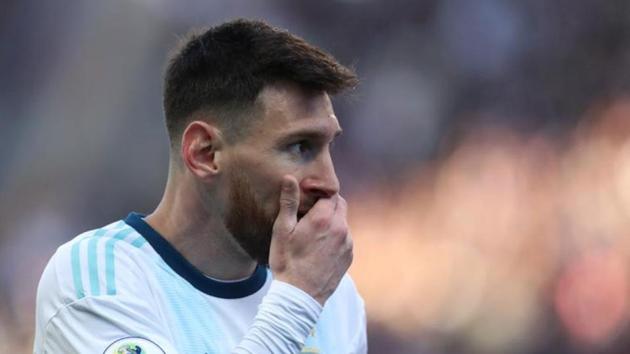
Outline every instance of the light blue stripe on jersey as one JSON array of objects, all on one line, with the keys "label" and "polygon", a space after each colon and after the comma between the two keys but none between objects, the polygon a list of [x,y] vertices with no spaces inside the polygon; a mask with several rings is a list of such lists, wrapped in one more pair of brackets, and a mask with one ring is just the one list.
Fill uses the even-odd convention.
[{"label": "light blue stripe on jersey", "polygon": [[128,235],[134,231],[131,227],[129,227],[120,231],[108,240],[105,245],[105,265],[106,281],[107,295],[116,295],[115,278],[114,248],[115,243],[119,240],[125,239]]},{"label": "light blue stripe on jersey", "polygon": [[90,284],[91,294],[96,296],[100,295],[100,289],[98,276],[97,261],[98,263],[97,255],[97,251],[98,241],[100,236],[104,235],[107,230],[102,228],[96,231],[88,241],[88,264],[89,280]]},{"label": "light blue stripe on jersey", "polygon": [[87,241],[87,246],[88,276],[90,284],[90,291],[91,295],[100,295],[100,287],[98,275],[98,258],[97,253],[98,243],[98,239],[105,235],[107,232],[114,231],[126,225],[122,220],[91,232],[86,233],[75,241],[71,249],[71,263],[73,278],[73,282],[77,298],[80,299],[86,296],[86,292],[83,285],[81,259],[81,245],[83,241]]},{"label": "light blue stripe on jersey", "polygon": [[82,278],[80,262],[80,241],[76,241],[72,246],[71,253],[71,261],[73,277],[73,280],[76,292],[77,299],[81,299],[85,296],[85,292],[82,283]]},{"label": "light blue stripe on jersey", "polygon": [[71,251],[71,260],[73,276],[73,280],[78,300],[85,296],[85,290],[83,286],[80,256],[81,244],[84,240],[89,239],[88,248],[88,269],[91,287],[91,291],[93,294],[96,286],[96,291],[98,294],[98,278],[96,272],[96,239],[92,237],[97,235],[101,235],[105,233],[107,229],[97,229],[95,233],[77,241],[73,245]]},{"label": "light blue stripe on jersey", "polygon": [[140,248],[147,242],[145,238],[141,236],[138,236],[131,244],[135,247]]}]

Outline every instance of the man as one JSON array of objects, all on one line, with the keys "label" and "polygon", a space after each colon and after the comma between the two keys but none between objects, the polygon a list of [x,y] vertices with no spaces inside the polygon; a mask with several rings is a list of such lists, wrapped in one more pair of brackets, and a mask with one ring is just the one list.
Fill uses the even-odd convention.
[{"label": "man", "polygon": [[328,96],[357,85],[356,76],[329,55],[286,32],[256,21],[236,20],[189,37],[171,59],[165,74],[164,107],[171,148],[169,175],[163,198],[154,212],[147,216],[132,213],[125,219],[85,233],[60,247],[47,265],[38,288],[35,353],[332,353],[366,353],[365,316],[363,303],[346,271],[352,260],[352,242],[346,225],[346,203],[339,193],[339,186],[330,153],[330,145],[341,130]]}]

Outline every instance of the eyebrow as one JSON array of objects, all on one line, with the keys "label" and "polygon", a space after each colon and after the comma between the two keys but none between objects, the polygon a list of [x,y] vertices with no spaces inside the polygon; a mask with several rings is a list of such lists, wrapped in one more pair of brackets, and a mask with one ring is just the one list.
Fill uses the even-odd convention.
[{"label": "eyebrow", "polygon": [[[312,140],[319,140],[323,141],[328,139],[329,136],[330,135],[320,129],[313,129],[305,128],[307,129],[302,129],[292,132],[285,136],[280,139],[282,143],[286,143],[295,140],[303,139]],[[343,130],[340,128],[336,130],[333,136],[333,140],[342,134]]]}]

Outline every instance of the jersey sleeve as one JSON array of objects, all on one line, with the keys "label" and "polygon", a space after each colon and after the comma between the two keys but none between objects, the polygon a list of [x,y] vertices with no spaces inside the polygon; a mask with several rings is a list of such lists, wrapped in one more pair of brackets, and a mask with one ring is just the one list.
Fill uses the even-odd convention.
[{"label": "jersey sleeve", "polygon": [[[116,243],[115,258],[97,257],[95,263],[90,260],[90,243],[94,238],[84,238],[60,247],[50,260],[40,280],[37,294],[36,329],[34,353],[129,353],[134,352],[151,353],[176,353],[166,321],[154,297],[152,288],[138,265],[142,260],[131,246],[123,242]],[[97,239],[94,251],[106,250],[109,239]],[[88,251],[82,253],[85,257],[76,257],[81,246]]]},{"label": "jersey sleeve", "polygon": [[147,302],[142,299],[124,299],[113,297],[85,297],[66,306],[56,313],[49,321],[45,329],[41,347],[37,353],[104,353],[135,352],[133,351],[121,351],[121,349],[138,347],[142,349],[142,353],[152,354],[177,353],[170,343],[167,334]]},{"label": "jersey sleeve", "polygon": [[[314,328],[322,313],[323,309],[316,300],[298,288],[286,283],[274,280],[258,311],[253,323],[239,345],[233,350],[231,354],[241,354],[279,353],[294,354],[300,352],[304,347],[306,338]],[[358,293],[350,276],[345,275],[338,288],[326,304],[327,308],[328,323],[335,326],[334,330],[338,340],[342,340],[340,353],[359,354],[367,354],[366,319],[364,302]]]},{"label": "jersey sleeve", "polygon": [[302,350],[306,338],[315,325],[323,307],[312,297],[297,287],[274,279],[269,290],[259,307],[255,318],[250,328],[238,346],[232,350],[231,354],[293,354],[298,353]]}]

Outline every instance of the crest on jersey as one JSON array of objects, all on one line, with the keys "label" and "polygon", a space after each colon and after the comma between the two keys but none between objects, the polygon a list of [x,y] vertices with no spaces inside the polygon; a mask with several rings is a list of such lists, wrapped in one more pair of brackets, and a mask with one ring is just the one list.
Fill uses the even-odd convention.
[{"label": "crest on jersey", "polygon": [[146,352],[142,349],[142,347],[133,343],[129,343],[131,344],[125,344],[118,348],[115,353],[118,354],[145,354],[142,352]]},{"label": "crest on jersey", "polygon": [[160,348],[157,344],[147,339],[139,337],[127,337],[117,340],[109,345],[103,354],[165,354],[164,350]]}]

